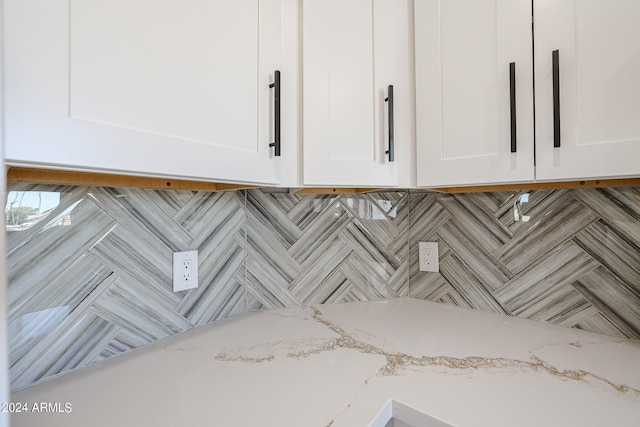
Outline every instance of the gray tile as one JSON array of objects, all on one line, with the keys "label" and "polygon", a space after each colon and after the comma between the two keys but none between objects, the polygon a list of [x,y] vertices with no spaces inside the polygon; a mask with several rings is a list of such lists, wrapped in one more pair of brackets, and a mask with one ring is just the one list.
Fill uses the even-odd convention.
[{"label": "gray tile", "polygon": [[[601,189],[550,190],[457,194],[415,193],[410,194],[409,268],[410,296],[484,310],[494,310],[490,297],[518,316],[616,336],[637,337],[640,277],[640,187],[622,187]],[[442,274],[419,272],[417,246],[418,241],[438,241]],[[514,206],[522,194],[528,194],[528,201],[519,203],[516,211]],[[529,216],[529,222],[522,221],[521,215]]]},{"label": "gray tile", "polygon": [[490,289],[475,275],[475,271],[469,268],[455,255],[451,255],[445,259],[440,266],[441,274],[458,294],[471,306],[479,310],[502,314],[512,315],[509,309],[493,296]]},{"label": "gray tile", "polygon": [[[301,195],[280,191],[212,192],[57,186],[11,182],[9,191],[61,191],[59,207],[30,226],[8,234],[8,255],[11,380],[14,389],[130,351],[176,333],[246,311],[314,304],[372,300],[407,296],[528,318],[615,336],[640,337],[640,189],[636,187],[578,190],[529,190],[529,202],[520,204],[518,214],[530,215],[530,222],[515,221],[514,205],[523,191],[461,194],[392,191],[353,195]],[[199,288],[188,291],[172,293],[172,251],[188,249],[199,249]],[[417,242],[438,241],[442,273],[419,272]]]},{"label": "gray tile", "polygon": [[588,275],[573,283],[573,287],[580,293],[599,310],[603,317],[628,336],[636,339],[640,339],[640,295],[620,281],[608,271],[604,268],[599,268]]},{"label": "gray tile", "polygon": [[501,288],[496,291],[496,296],[517,315],[528,310],[529,306],[545,298],[558,287],[567,286],[597,268],[599,264],[585,253],[575,244],[567,242],[531,264],[517,276],[504,284]]}]

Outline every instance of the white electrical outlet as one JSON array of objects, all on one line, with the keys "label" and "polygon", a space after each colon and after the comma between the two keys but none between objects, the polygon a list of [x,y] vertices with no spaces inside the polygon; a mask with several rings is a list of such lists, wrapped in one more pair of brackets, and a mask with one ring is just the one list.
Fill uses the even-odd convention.
[{"label": "white electrical outlet", "polygon": [[419,267],[420,271],[435,272],[439,272],[438,242],[419,242]]},{"label": "white electrical outlet", "polygon": [[173,253],[173,291],[176,292],[196,288],[198,287],[198,253],[197,249],[192,251],[176,252]]}]

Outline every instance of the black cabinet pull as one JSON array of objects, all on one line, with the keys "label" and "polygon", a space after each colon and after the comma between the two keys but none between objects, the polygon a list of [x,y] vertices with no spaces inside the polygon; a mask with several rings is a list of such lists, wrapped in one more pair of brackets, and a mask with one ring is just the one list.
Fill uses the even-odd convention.
[{"label": "black cabinet pull", "polygon": [[274,134],[274,142],[269,144],[269,147],[274,147],[274,156],[281,156],[281,114],[280,79],[280,71],[276,70],[274,73],[274,82],[268,86],[275,89],[274,98],[274,119],[275,123]]},{"label": "black cabinet pull", "polygon": [[384,153],[389,155],[389,162],[394,162],[394,106],[393,89],[393,85],[389,85],[387,98],[385,98],[385,102],[388,102],[388,150]]},{"label": "black cabinet pull", "polygon": [[510,77],[510,112],[511,134],[511,152],[513,153],[517,152],[516,119],[516,81],[515,62],[511,62],[509,65]]},{"label": "black cabinet pull", "polygon": [[560,86],[559,77],[559,50],[554,50],[552,53],[553,89],[553,113],[554,135],[554,147],[561,147],[560,122],[560,91],[559,84]]}]

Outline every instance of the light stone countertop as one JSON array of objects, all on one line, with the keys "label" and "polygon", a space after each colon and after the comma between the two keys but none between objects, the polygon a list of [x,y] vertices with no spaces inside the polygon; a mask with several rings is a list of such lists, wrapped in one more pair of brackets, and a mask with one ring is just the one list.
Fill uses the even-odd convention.
[{"label": "light stone countertop", "polygon": [[637,426],[640,422],[640,343],[529,321],[406,298],[377,302],[355,303],[266,311],[240,315],[203,327],[20,391],[12,395],[12,402],[49,403],[70,404],[71,412],[13,414],[11,426],[218,426],[347,427],[367,426],[390,398],[459,427],[506,426]]}]

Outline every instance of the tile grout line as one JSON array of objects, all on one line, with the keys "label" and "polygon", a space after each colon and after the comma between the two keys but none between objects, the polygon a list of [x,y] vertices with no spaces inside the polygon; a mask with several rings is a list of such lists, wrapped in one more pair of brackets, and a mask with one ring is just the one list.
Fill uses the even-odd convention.
[{"label": "tile grout line", "polygon": [[406,228],[407,238],[406,236],[407,244],[407,251],[405,255],[406,259],[406,269],[407,291],[407,296],[411,298],[412,296],[411,288],[410,271],[411,247],[411,229],[412,219],[410,191],[407,189],[407,219]]},{"label": "tile grout line", "polygon": [[244,311],[245,313],[249,311],[248,298],[248,290],[247,286],[248,280],[248,272],[247,261],[248,253],[247,249],[248,237],[248,213],[247,208],[248,190],[243,190],[244,194],[244,240],[243,255],[244,271],[244,281],[243,285],[244,289],[244,302],[245,306]]}]

